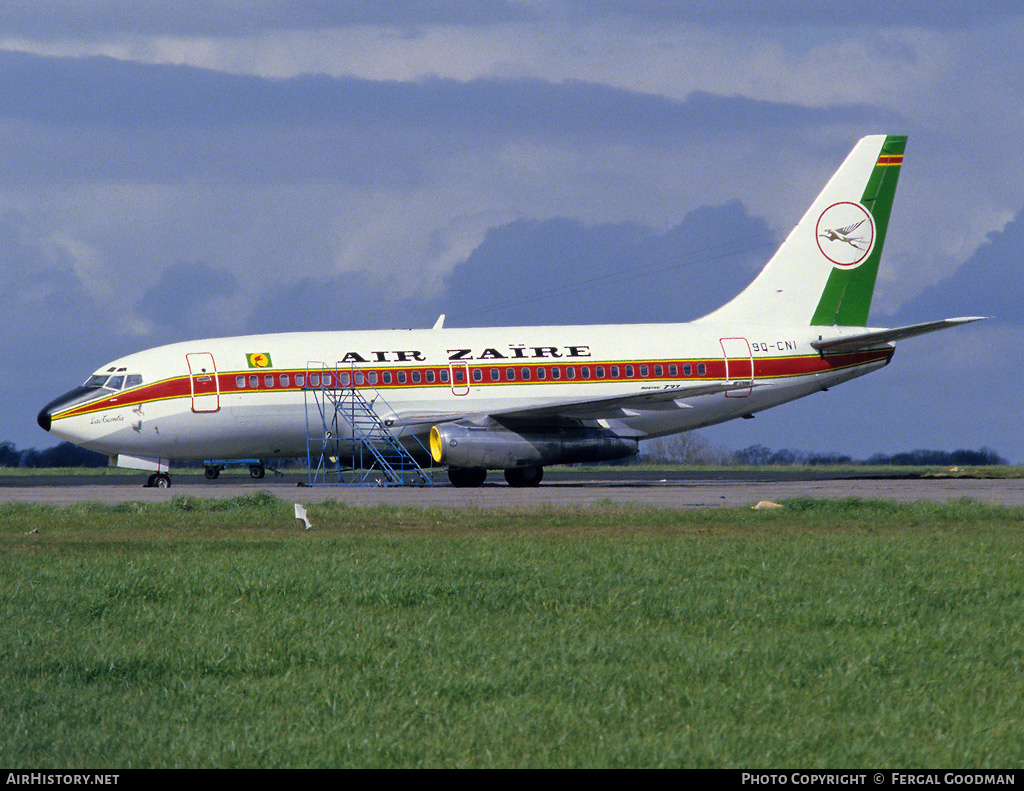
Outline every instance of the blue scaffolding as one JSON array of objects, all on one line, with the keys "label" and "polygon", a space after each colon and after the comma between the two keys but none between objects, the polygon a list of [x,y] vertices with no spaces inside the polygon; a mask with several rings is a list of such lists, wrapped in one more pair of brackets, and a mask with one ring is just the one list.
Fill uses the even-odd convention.
[{"label": "blue scaffolding", "polygon": [[[432,457],[423,444],[395,414],[376,387],[376,372],[365,373],[353,365],[339,363],[332,367],[322,362],[309,362],[302,385],[305,401],[308,473],[307,485],[390,486],[428,486],[434,483]],[[416,459],[425,459],[425,465]]]}]

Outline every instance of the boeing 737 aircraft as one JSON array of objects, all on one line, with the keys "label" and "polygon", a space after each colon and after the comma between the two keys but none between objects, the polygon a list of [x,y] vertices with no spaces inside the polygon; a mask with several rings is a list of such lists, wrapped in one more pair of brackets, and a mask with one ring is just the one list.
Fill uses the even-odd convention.
[{"label": "boeing 737 aircraft", "polygon": [[[120,466],[151,471],[150,485],[169,486],[168,460],[263,459],[300,457],[308,453],[310,393],[348,390],[360,394],[390,435],[426,461],[427,452],[457,486],[480,486],[490,470],[501,469],[512,486],[537,485],[546,465],[616,459],[637,453],[639,440],[681,432],[745,416],[826,389],[888,365],[898,340],[973,321],[981,317],[955,318],[891,329],[865,327],[906,142],[904,136],[872,136],[861,139],[789,236],[753,282],[728,304],[691,323],[446,329],[442,317],[432,329],[268,334],[175,343],[126,356],[100,368],[81,386],[48,403],[37,416],[40,426],[61,438],[108,455]],[[353,421],[336,412],[330,424],[331,441],[363,442]]]}]

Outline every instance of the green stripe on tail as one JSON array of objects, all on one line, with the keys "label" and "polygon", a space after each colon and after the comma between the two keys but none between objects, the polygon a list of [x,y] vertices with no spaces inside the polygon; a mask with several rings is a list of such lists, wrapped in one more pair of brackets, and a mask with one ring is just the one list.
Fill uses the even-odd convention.
[{"label": "green stripe on tail", "polygon": [[863,194],[860,203],[871,212],[875,227],[875,242],[867,258],[855,268],[846,269],[838,267],[833,268],[811,321],[811,325],[866,326],[872,297],[906,143],[906,136],[887,136]]}]

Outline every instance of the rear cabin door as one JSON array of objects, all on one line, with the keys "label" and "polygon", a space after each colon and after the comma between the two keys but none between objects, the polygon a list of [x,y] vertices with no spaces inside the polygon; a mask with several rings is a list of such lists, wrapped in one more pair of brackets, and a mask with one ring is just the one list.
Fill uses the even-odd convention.
[{"label": "rear cabin door", "polygon": [[196,413],[209,413],[219,411],[219,384],[213,356],[209,353],[188,353],[186,357],[190,376],[192,411]]},{"label": "rear cabin door", "polygon": [[[725,362],[725,376],[727,380],[754,380],[754,362],[751,348],[747,338],[738,337],[732,338],[721,338],[720,342]],[[752,388],[748,387],[740,389],[727,391],[725,397],[746,397],[751,394]]]}]

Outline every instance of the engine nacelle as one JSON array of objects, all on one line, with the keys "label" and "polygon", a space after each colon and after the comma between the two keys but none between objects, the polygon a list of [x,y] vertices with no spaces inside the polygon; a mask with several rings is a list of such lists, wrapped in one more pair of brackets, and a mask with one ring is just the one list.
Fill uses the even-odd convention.
[{"label": "engine nacelle", "polygon": [[636,455],[638,451],[638,440],[634,438],[622,438],[609,431],[600,429],[577,428],[546,432],[515,432],[500,426],[471,426],[455,424],[443,424],[432,427],[430,434],[430,452],[435,462],[455,467],[497,469],[505,469],[556,464],[604,461]]}]

